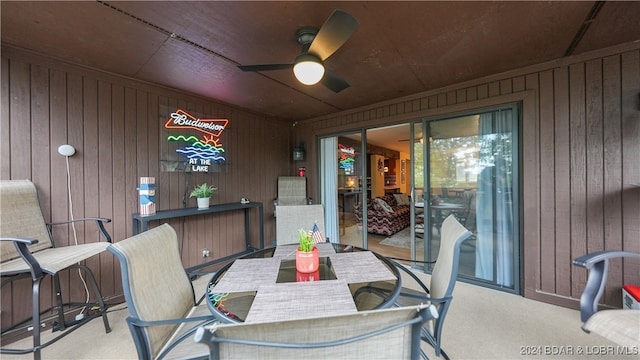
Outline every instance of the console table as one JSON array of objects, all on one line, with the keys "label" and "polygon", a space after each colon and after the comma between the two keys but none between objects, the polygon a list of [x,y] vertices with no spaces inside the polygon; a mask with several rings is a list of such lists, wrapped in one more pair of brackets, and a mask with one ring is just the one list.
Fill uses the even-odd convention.
[{"label": "console table", "polygon": [[158,211],[154,214],[150,215],[133,214],[132,218],[133,224],[132,229],[133,235],[146,231],[150,221],[175,218],[192,216],[216,213],[232,211],[244,210],[245,230],[245,241],[247,250],[252,249],[251,245],[250,230],[250,220],[249,211],[253,208],[258,208],[259,214],[259,239],[260,249],[264,248],[264,217],[263,204],[260,202],[252,202],[244,204],[239,203],[232,203],[213,205],[206,209],[190,208]]}]

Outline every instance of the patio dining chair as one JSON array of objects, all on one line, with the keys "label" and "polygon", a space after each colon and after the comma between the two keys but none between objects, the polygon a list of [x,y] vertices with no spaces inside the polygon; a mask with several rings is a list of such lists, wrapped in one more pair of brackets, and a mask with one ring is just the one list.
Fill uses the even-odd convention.
[{"label": "patio dining chair", "polygon": [[130,315],[126,319],[135,344],[139,359],[179,359],[206,358],[208,354],[207,347],[194,343],[193,334],[198,327],[215,321],[205,301],[196,302],[192,283],[183,266],[179,250],[177,235],[170,225],[164,224],[111,245],[107,250],[115,255],[120,262],[124,295]]},{"label": "patio dining chair", "polygon": [[587,282],[580,299],[580,311],[583,330],[588,333],[593,332],[623,346],[639,348],[640,344],[640,310],[628,309],[617,309],[599,310],[599,301],[604,292],[606,286],[609,263],[612,259],[626,258],[633,259],[640,259],[640,253],[625,251],[600,251],[584,255],[573,260],[573,264],[588,270]]},{"label": "patio dining chair", "polygon": [[[425,285],[410,269],[390,259],[406,276],[402,280],[411,280],[415,286],[409,287],[403,285],[395,305],[400,306],[408,306],[423,303],[429,303],[435,305],[439,315],[438,318],[425,322],[422,328],[422,339],[432,346],[437,357],[442,356],[448,360],[448,356],[442,347],[442,335],[445,319],[453,298],[453,292],[456,282],[458,271],[460,249],[463,242],[470,237],[471,233],[457,221],[454,215],[449,215],[442,223],[441,241],[438,256],[431,275],[429,286]],[[365,301],[370,296],[376,296],[385,297],[389,296],[391,289],[391,287],[363,287],[354,295],[356,302]],[[428,357],[423,353],[423,357]]]},{"label": "patio dining chair", "polygon": [[317,225],[318,229],[322,234],[326,234],[325,230],[324,213],[324,208],[322,204],[314,204],[310,205],[302,205],[276,206],[278,214],[276,218],[276,245],[285,245],[299,242],[298,233],[298,229],[312,230],[314,224]]},{"label": "patio dining chair", "polygon": [[464,208],[459,210],[453,210],[452,212],[463,226],[472,232],[475,228],[476,198],[475,191],[471,190],[465,190],[462,194]]},{"label": "patio dining chair", "polygon": [[[86,323],[95,317],[102,316],[106,333],[111,331],[106,314],[106,306],[92,271],[82,262],[104,251],[112,240],[103,225],[111,220],[103,218],[85,218],[62,222],[45,223],[40,206],[35,185],[30,180],[1,180],[0,185],[0,275],[2,279],[1,287],[22,279],[31,279],[31,315],[28,319],[18,322],[6,329],[2,329],[2,336],[25,330],[32,333],[33,347],[24,349],[16,349],[3,345],[0,352],[4,354],[20,354],[33,353],[35,359],[39,359],[43,348],[55,342]],[[56,246],[52,229],[57,226],[68,226],[74,222],[95,222],[97,231],[105,241],[90,242],[66,246]],[[85,290],[88,283],[95,295],[95,301],[71,302],[71,295],[63,291],[59,276],[64,270],[78,269],[86,277]],[[43,281],[47,275],[51,277],[55,294],[55,304],[47,309],[41,309],[40,292]],[[46,323],[52,326],[52,330],[61,332],[42,345],[41,341],[42,325]],[[21,294],[20,288],[15,286],[12,295],[15,302],[28,302],[29,300],[20,298]],[[43,315],[50,313],[55,314],[52,323]],[[70,289],[80,283],[71,281]],[[74,314],[75,318],[67,319],[65,315]],[[88,235],[91,227],[86,227]]]},{"label": "patio dining chair", "polygon": [[420,355],[420,332],[421,324],[439,316],[433,305],[420,305],[407,307],[365,311],[344,315],[339,315],[284,321],[235,324],[216,324],[198,329],[195,336],[195,341],[208,345],[210,349],[209,359],[338,359],[418,359]]},{"label": "patio dining chair", "polygon": [[307,198],[306,183],[306,177],[294,176],[279,176],[277,184],[277,197],[274,201],[274,206],[305,205],[309,203],[309,199]]}]

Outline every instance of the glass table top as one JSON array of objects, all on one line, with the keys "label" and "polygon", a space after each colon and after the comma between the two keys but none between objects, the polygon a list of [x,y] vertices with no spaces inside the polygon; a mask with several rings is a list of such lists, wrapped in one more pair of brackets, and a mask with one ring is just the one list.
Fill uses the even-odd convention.
[{"label": "glass table top", "polygon": [[[320,266],[317,272],[308,274],[297,272],[295,266],[295,250],[298,245],[287,245],[260,250],[242,257],[220,269],[210,280],[207,290],[207,301],[212,313],[222,322],[248,322],[271,321],[347,313],[391,306],[395,300],[400,289],[399,273],[395,266],[384,257],[364,249],[340,244],[322,243],[317,245],[320,255]],[[389,289],[389,297],[364,302],[355,300],[355,294],[361,293],[371,286]]]}]

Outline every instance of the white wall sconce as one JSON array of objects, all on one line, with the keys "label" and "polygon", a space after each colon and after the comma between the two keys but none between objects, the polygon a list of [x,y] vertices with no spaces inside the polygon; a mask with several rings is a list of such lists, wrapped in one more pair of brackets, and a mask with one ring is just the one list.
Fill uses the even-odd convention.
[{"label": "white wall sconce", "polygon": [[66,144],[64,144],[59,146],[58,151],[59,154],[66,157],[69,157],[74,155],[76,151],[74,147],[72,145]]}]

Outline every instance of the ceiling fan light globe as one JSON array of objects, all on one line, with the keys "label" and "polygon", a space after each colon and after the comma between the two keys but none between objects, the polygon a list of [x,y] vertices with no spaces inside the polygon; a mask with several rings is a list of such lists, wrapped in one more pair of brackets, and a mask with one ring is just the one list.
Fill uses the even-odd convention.
[{"label": "ceiling fan light globe", "polygon": [[325,70],[323,65],[318,59],[311,55],[303,54],[296,59],[296,62],[293,68],[294,74],[297,79],[302,83],[306,85],[313,85],[319,82],[323,78]]}]

